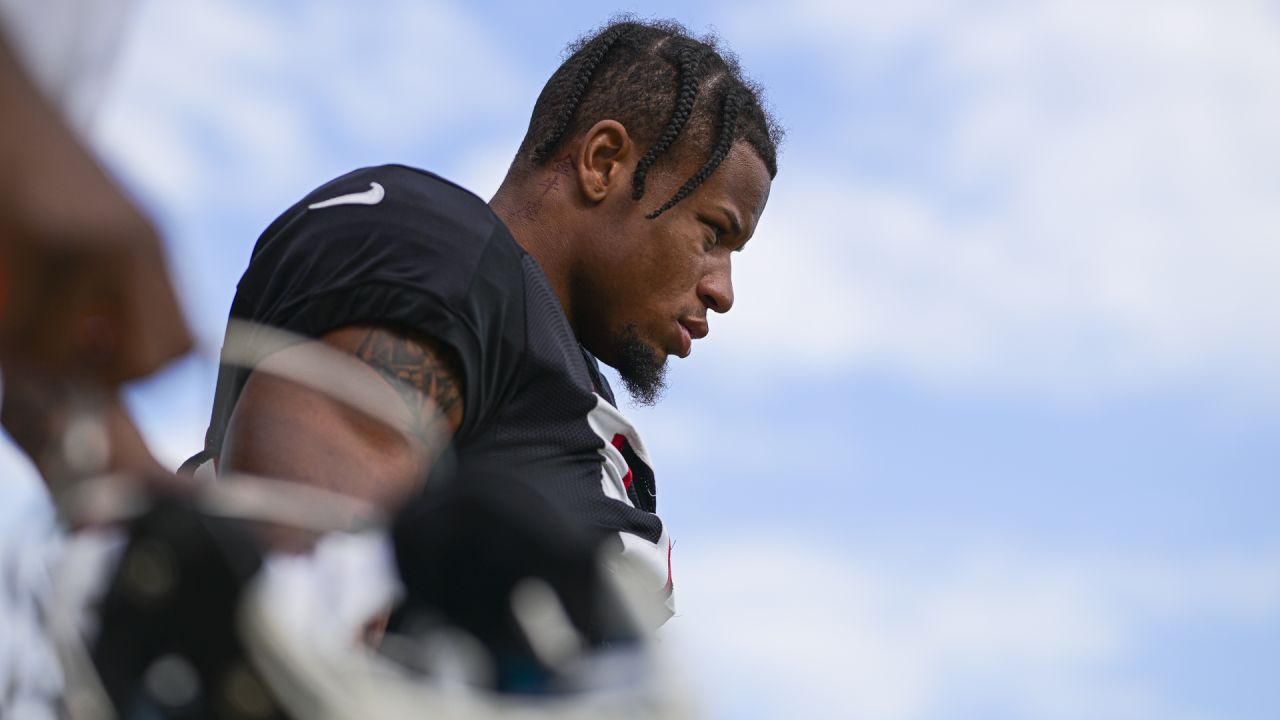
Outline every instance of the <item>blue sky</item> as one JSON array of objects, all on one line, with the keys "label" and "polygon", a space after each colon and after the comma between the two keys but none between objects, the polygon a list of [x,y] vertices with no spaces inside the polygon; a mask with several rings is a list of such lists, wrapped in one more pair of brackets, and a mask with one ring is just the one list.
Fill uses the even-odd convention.
[{"label": "blue sky", "polygon": [[[750,250],[735,261],[736,307],[674,372],[665,402],[632,412],[658,464],[662,512],[673,530],[680,611],[670,630],[714,717],[1005,718],[1272,718],[1280,716],[1280,531],[1273,519],[1280,504],[1280,322],[1273,282],[1280,273],[1280,85],[1280,16],[1269,3],[906,1],[892,4],[799,0],[788,3],[656,3],[616,8],[677,18],[698,31],[714,26],[765,88],[790,134],[768,208]],[[173,461],[198,448],[211,397],[216,352],[236,281],[260,229],[313,186],[355,167],[392,161],[427,167],[489,196],[500,181],[539,89],[568,41],[605,20],[612,10],[582,3],[140,2],[94,141],[160,223],[201,353],[134,390],[131,400],[156,451]]]}]

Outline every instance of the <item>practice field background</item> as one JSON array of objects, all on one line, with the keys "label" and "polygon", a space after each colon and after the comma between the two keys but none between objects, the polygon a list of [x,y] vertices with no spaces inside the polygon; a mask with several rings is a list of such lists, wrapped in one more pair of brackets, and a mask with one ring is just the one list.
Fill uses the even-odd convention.
[{"label": "practice field background", "polygon": [[[642,15],[676,16],[698,31],[714,26],[768,93],[790,133],[768,209],[751,248],[735,260],[737,305],[674,371],[665,402],[633,413],[656,458],[663,514],[672,528],[679,609],[670,634],[716,718],[1274,720],[1280,710],[1280,309],[1280,14],[1274,3],[1235,1],[754,2],[634,5]],[[537,93],[569,40],[607,19],[609,9],[582,2],[152,2],[140,3],[93,140],[164,229],[183,300],[204,352],[133,390],[131,399],[157,452],[173,463],[199,447],[213,389],[215,357],[234,287],[258,233],[279,212],[320,182],[358,166],[396,161],[432,169],[489,197],[503,175]]]}]

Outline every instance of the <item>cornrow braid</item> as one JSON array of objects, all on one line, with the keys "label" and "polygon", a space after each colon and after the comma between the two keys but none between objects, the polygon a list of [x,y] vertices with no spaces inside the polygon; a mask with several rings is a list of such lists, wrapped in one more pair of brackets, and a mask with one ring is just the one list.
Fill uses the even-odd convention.
[{"label": "cornrow braid", "polygon": [[685,46],[680,49],[676,59],[679,76],[679,87],[677,99],[672,114],[661,135],[640,160],[634,172],[632,198],[637,201],[643,196],[648,171],[658,157],[664,153],[673,145],[691,116],[699,91],[702,79],[699,72],[701,57],[691,46]]},{"label": "cornrow braid", "polygon": [[745,98],[735,89],[731,89],[726,92],[722,107],[719,133],[709,158],[697,172],[665,203],[659,208],[646,216],[647,219],[655,219],[689,195],[718,168],[730,151],[735,140],[739,115]]},{"label": "cornrow braid", "polygon": [[637,160],[631,180],[631,197],[641,203],[650,177],[661,166],[682,167],[687,159],[711,157],[666,204],[646,217],[655,218],[685,198],[714,173],[735,143],[745,143],[764,164],[771,179],[777,173],[777,148],[783,133],[769,112],[760,87],[744,76],[736,57],[711,36],[695,37],[679,24],[669,20],[641,20],[626,14],[568,46],[567,56],[540,92],[511,170],[523,174],[548,166],[562,147],[604,119],[620,122],[635,145]]},{"label": "cornrow braid", "polygon": [[537,165],[546,161],[559,144],[572,119],[597,67],[615,43],[631,31],[632,25],[624,23],[614,26],[597,38],[595,47],[581,59],[572,92],[563,107],[550,133],[534,150],[533,160]]}]

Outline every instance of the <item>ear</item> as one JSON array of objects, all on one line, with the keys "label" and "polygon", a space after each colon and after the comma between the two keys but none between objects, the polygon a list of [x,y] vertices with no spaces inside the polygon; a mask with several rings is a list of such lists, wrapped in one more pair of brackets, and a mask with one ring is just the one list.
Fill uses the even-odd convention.
[{"label": "ear", "polygon": [[575,158],[579,189],[585,199],[592,204],[601,202],[612,192],[630,192],[629,176],[627,172],[628,162],[634,152],[634,145],[625,127],[615,120],[602,120],[589,129],[584,135]]}]

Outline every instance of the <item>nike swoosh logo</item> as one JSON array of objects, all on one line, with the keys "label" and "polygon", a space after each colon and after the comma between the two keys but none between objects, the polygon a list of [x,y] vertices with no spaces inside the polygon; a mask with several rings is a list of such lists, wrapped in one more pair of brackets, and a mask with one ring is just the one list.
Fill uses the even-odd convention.
[{"label": "nike swoosh logo", "polygon": [[378,205],[386,195],[383,186],[376,182],[371,182],[369,190],[359,193],[351,193],[308,205],[309,209],[321,209],[341,205]]}]

